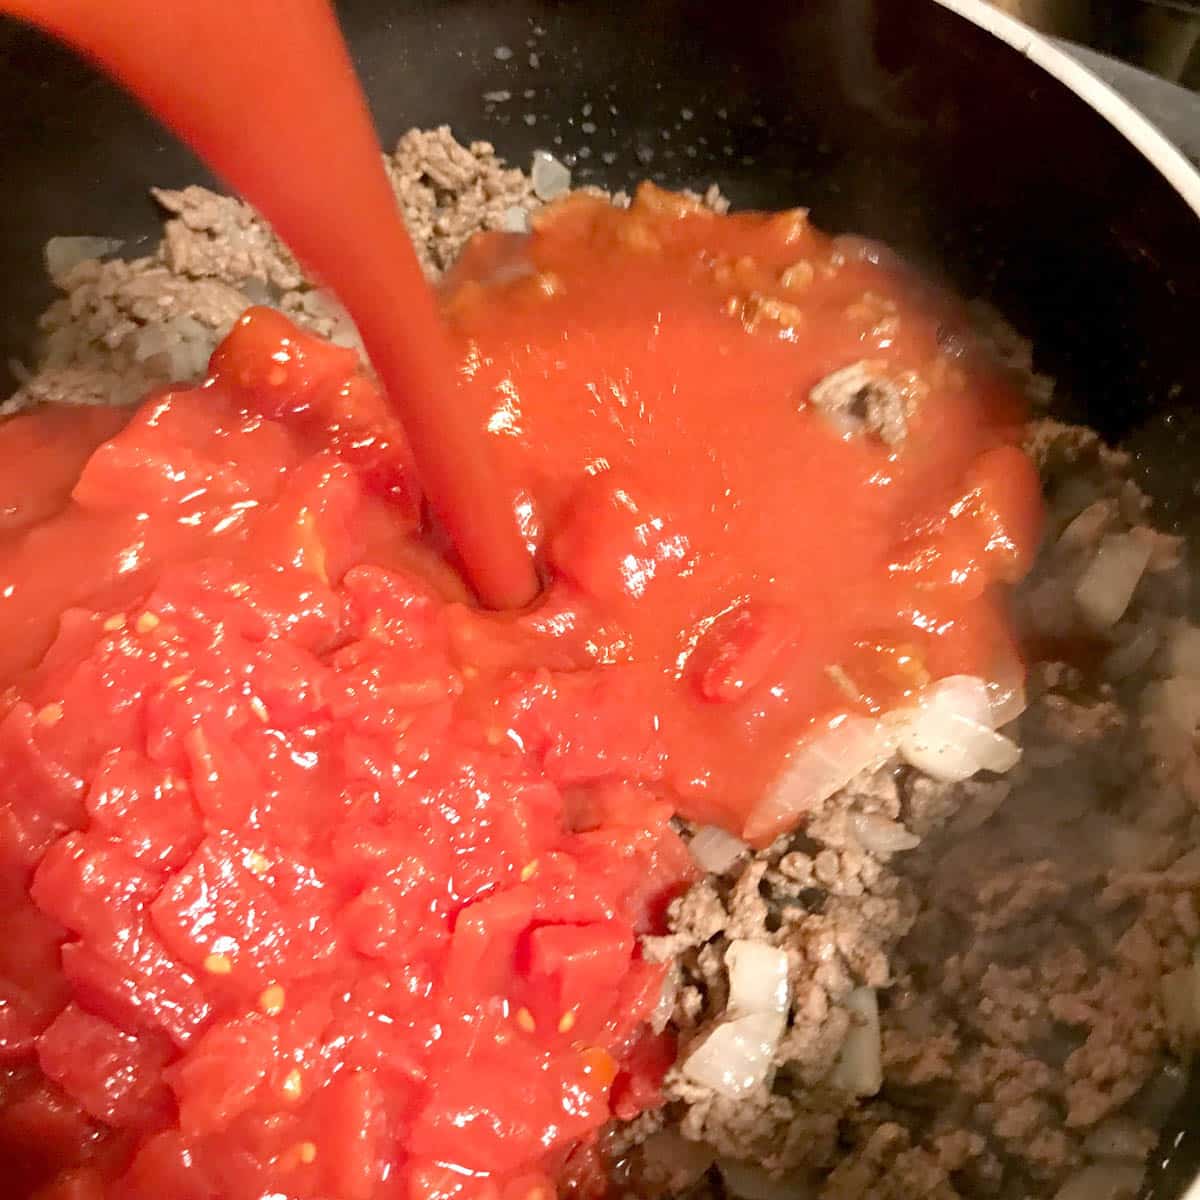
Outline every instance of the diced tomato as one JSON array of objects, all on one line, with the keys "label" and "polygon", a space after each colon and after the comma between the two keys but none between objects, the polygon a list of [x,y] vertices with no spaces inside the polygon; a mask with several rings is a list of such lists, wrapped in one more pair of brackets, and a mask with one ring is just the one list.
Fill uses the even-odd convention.
[{"label": "diced tomato", "polygon": [[130,749],[114,749],[102,761],[86,796],[86,806],[94,829],[114,839],[122,839],[125,850],[143,866],[170,870],[182,864],[200,840],[202,827],[190,790],[177,776]]},{"label": "diced tomato", "polygon": [[31,1200],[104,1200],[106,1189],[105,1175],[101,1170],[89,1167],[85,1167],[63,1172],[51,1183],[35,1192]]},{"label": "diced tomato", "polygon": [[622,1120],[630,1120],[640,1112],[656,1107],[662,1103],[662,1082],[675,1057],[675,1041],[667,1035],[654,1035],[647,1032],[635,1041],[613,1083],[611,1102],[613,1114]]},{"label": "diced tomato", "polygon": [[617,997],[618,986],[629,968],[634,942],[631,929],[618,920],[584,925],[543,925],[530,933],[528,975],[537,1017],[574,1039],[588,1039],[595,1035],[609,1014]]},{"label": "diced tomato", "polygon": [[524,1165],[532,1165],[548,1147],[546,1137],[570,1139],[603,1120],[603,1115],[582,1107],[566,1106],[555,1072],[532,1063],[534,1069],[514,1072],[506,1055],[482,1049],[474,1055],[441,1064],[429,1079],[428,1097],[409,1131],[408,1152],[415,1158],[457,1165],[469,1172],[510,1172]]},{"label": "diced tomato", "polygon": [[321,1133],[319,1164],[321,1175],[328,1193],[342,1200],[375,1200],[377,1187],[384,1175],[385,1156],[392,1150],[388,1138],[387,1095],[369,1072],[355,1071],[341,1075],[322,1093],[319,1120]]},{"label": "diced tomato", "polygon": [[128,927],[138,921],[141,913],[159,890],[159,877],[125,852],[119,844],[98,834],[71,833],[62,838],[47,852],[34,877],[31,894],[42,909],[72,932],[100,945],[112,945],[124,941]]},{"label": "diced tomato", "polygon": [[269,1072],[274,1068],[278,1052],[278,1033],[271,1021],[256,1013],[246,1017],[220,1023],[211,1027],[193,1044],[172,1072],[172,1083],[179,1102],[179,1124],[185,1135],[201,1135],[220,1132],[252,1104],[256,1090],[265,1083]]},{"label": "diced tomato", "polygon": [[51,1176],[57,1168],[74,1166],[82,1160],[99,1131],[95,1123],[77,1102],[48,1081],[44,1081],[18,1098],[8,1099],[0,1113],[0,1169],[6,1182],[16,1185],[21,1173],[33,1178]]},{"label": "diced tomato", "polygon": [[456,919],[450,945],[444,982],[450,995],[475,998],[480,1001],[506,993],[514,975],[519,938],[529,925],[534,909],[534,894],[529,886],[517,886],[481,900],[462,909]]},{"label": "diced tomato", "polygon": [[115,1193],[125,1200],[201,1200],[215,1200],[219,1195],[214,1179],[215,1169],[193,1152],[192,1144],[178,1130],[167,1130],[157,1134],[142,1144],[127,1171],[123,1173],[115,1186]]},{"label": "diced tomato", "polygon": [[140,1128],[164,1123],[172,1111],[161,1072],[171,1053],[166,1040],[150,1033],[134,1037],[71,1003],[38,1039],[38,1059],[43,1072],[95,1118],[112,1126]]},{"label": "diced tomato", "polygon": [[62,973],[82,1006],[132,1033],[140,1029],[161,1030],[178,1046],[186,1046],[211,1018],[211,1007],[195,976],[169,954],[157,936],[145,924],[126,932],[126,937],[116,945],[101,949],[82,943],[67,944],[62,951]]},{"label": "diced tomato", "polygon": [[252,986],[291,979],[318,971],[336,951],[338,944],[326,890],[318,878],[301,876],[295,890],[286,882],[267,875],[258,865],[264,855],[228,834],[206,838],[189,862],[169,882],[151,908],[152,921],[169,949],[192,968],[220,979],[230,974]]}]

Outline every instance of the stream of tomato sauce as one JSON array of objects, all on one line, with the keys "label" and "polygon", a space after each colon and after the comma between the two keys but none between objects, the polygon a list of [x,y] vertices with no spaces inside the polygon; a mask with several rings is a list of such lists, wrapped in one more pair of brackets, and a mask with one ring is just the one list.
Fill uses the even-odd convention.
[{"label": "stream of tomato sauce", "polygon": [[[153,394],[136,411],[43,409],[0,424],[0,1044],[0,1170],[38,1200],[257,1200],[264,1195],[347,1200],[540,1200],[604,1190],[594,1148],[605,1122],[652,1106],[675,1047],[648,1026],[664,977],[636,948],[694,873],[673,813],[767,840],[797,817],[765,802],[794,745],[842,714],[884,712],[946,674],[993,675],[1015,659],[1003,597],[1028,566],[1038,533],[1038,481],[1018,447],[1022,407],[1000,376],[967,348],[955,307],[861,246],[817,233],[801,212],[724,216],[647,186],[627,211],[581,196],[544,210],[530,236],[478,236],[442,290],[463,419],[487,449],[548,587],[528,610],[482,611],[412,501],[412,456],[399,419],[355,354],[301,332],[271,309],[248,311],[214,355],[206,382]],[[904,399],[904,436],[880,437],[855,402],[838,418],[812,400],[820,381],[859,363]]]},{"label": "stream of tomato sauce", "polygon": [[329,0],[112,0],[84,4],[74,0],[0,0],[0,8],[33,22],[95,59],[201,155],[207,165],[262,214],[310,272],[334,292],[354,318],[378,376],[401,417],[417,468],[408,483],[423,494],[456,548],[467,577],[484,603],[502,609],[529,603],[538,591],[537,579],[484,446],[453,402],[450,346],[396,205],[364,97]]}]

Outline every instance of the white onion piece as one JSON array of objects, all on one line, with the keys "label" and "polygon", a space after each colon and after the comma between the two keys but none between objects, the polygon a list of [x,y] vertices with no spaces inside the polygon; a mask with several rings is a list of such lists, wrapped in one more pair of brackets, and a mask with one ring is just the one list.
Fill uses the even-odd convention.
[{"label": "white onion piece", "polygon": [[748,819],[744,835],[752,839],[794,823],[795,818],[812,811],[861,772],[882,765],[895,750],[896,732],[892,723],[853,716],[837,718],[825,732],[797,746],[790,754],[787,764]]},{"label": "white onion piece", "polygon": [[[972,741],[972,751],[980,765],[981,769],[1000,774],[1008,773],[1021,760],[1021,750],[1013,740],[984,726],[972,726],[970,730]],[[970,724],[958,717],[957,722],[962,726]]]},{"label": "white onion piece", "polygon": [[920,844],[920,839],[899,823],[877,814],[854,813],[850,818],[855,835],[865,850],[878,855],[888,855],[913,849]]},{"label": "white onion piece", "polygon": [[943,678],[927,687],[921,697],[922,707],[930,707],[966,718],[977,723],[992,727],[992,700],[987,684],[978,677],[966,675],[956,675]]},{"label": "white onion piece", "polygon": [[1181,623],[1171,634],[1166,644],[1166,673],[1196,679],[1200,678],[1200,629],[1189,623]]},{"label": "white onion piece", "polygon": [[552,155],[545,151],[539,150],[534,153],[531,171],[531,178],[534,191],[538,198],[544,201],[549,201],[568,191],[571,185],[571,171]]},{"label": "white onion piece", "polygon": [[977,721],[931,706],[922,706],[902,733],[898,750],[907,763],[942,782],[962,782],[982,769],[1002,773],[1012,768],[1020,760],[1020,751],[1016,744]]},{"label": "white onion piece", "polygon": [[784,1029],[785,1019],[782,1014],[763,1012],[728,1020],[718,1025],[689,1053],[682,1066],[684,1076],[698,1085],[709,1088],[730,1099],[740,1099],[752,1093],[765,1081]]},{"label": "white onion piece", "polygon": [[49,239],[44,248],[44,259],[47,272],[51,279],[58,279],[82,262],[103,257],[114,253],[120,249],[123,243],[119,240],[109,238],[89,236],[58,236]]},{"label": "white onion piece", "polygon": [[1075,1174],[1056,1192],[1054,1200],[1133,1200],[1142,1184],[1145,1173],[1144,1167],[1107,1162],[1102,1164],[1091,1164]]},{"label": "white onion piece", "polygon": [[1074,594],[1076,604],[1082,616],[1093,629],[1104,630],[1115,624],[1125,612],[1150,559],[1153,547],[1151,539],[1140,535],[1136,530],[1127,533],[1106,535],[1101,542],[1098,552],[1077,583]]},{"label": "white onion piece", "polygon": [[987,683],[991,712],[990,726],[999,729],[1016,719],[1024,712],[1026,707],[1025,670],[1020,660],[1013,656],[993,668],[993,676]]},{"label": "white onion piece", "polygon": [[665,975],[655,1007],[650,1016],[648,1023],[655,1034],[662,1033],[669,1023],[674,1012],[679,989],[678,968],[673,965]]},{"label": "white onion piece", "polygon": [[714,874],[724,874],[749,848],[746,843],[717,826],[708,825],[698,827],[688,847],[693,857],[703,871]]},{"label": "white onion piece", "polygon": [[880,1024],[876,992],[871,988],[861,987],[855,989],[847,996],[846,1003],[853,1020],[828,1080],[831,1086],[856,1096],[874,1096],[880,1089],[883,1081]]},{"label": "white onion piece", "polygon": [[733,940],[726,952],[725,961],[729,976],[730,991],[728,1007],[730,1013],[735,1016],[763,1013],[785,1014],[788,1007],[788,959],[785,951],[761,942],[746,940]]},{"label": "white onion piece", "polygon": [[505,231],[515,233],[527,233],[529,229],[529,216],[526,210],[519,206],[512,206],[504,210],[501,216],[501,228]]},{"label": "white onion piece", "polygon": [[1087,506],[1069,522],[1058,537],[1058,545],[1069,550],[1082,550],[1096,543],[1111,525],[1117,514],[1117,501],[1110,498],[1102,498]]}]

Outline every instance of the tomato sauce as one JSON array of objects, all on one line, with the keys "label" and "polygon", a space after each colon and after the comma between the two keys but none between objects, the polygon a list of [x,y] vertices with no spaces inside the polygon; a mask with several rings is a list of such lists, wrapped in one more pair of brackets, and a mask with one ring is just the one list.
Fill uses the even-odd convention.
[{"label": "tomato sauce", "polygon": [[[676,812],[768,840],[779,825],[760,805],[793,746],[842,712],[883,712],[947,673],[989,674],[1014,653],[1004,618],[1003,589],[1026,569],[1037,532],[1037,481],[1018,449],[1021,405],[986,366],[958,352],[953,308],[889,265],[814,231],[801,213],[723,217],[648,187],[627,212],[581,197],[546,210],[529,239],[490,234],[474,242],[441,297],[456,351],[461,409],[491,450],[516,519],[548,582],[540,601],[522,613],[483,612],[413,502],[411,453],[396,415],[354,354],[297,331],[277,312],[251,309],[215,354],[205,384],[153,394],[135,413],[38,411],[0,427],[0,922],[0,1168],[14,1195],[50,1200],[256,1200],[263,1195],[346,1200],[551,1200],[558,1179],[580,1180],[603,1124],[653,1104],[674,1047],[649,1026],[664,977],[637,949],[695,870],[670,821]],[[904,436],[886,438],[862,416],[863,396],[832,414],[812,399],[821,380],[859,362],[901,390]]]},{"label": "tomato sauce", "polygon": [[201,155],[207,164],[262,215],[315,277],[336,294],[354,318],[375,369],[404,423],[417,468],[408,486],[422,491],[456,548],[466,573],[483,602],[500,609],[528,603],[537,592],[537,578],[506,503],[478,505],[481,491],[501,499],[493,465],[452,402],[451,349],[395,202],[367,107],[330,0],[114,0],[99,4],[65,0],[0,0],[0,9],[30,20],[97,60]]}]

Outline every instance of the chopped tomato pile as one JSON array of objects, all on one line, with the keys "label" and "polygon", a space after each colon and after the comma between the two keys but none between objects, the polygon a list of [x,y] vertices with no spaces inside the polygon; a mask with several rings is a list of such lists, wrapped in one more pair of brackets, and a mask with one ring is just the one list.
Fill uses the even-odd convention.
[{"label": "chopped tomato pile", "polygon": [[[603,1187],[592,1152],[604,1123],[652,1106],[675,1047],[651,1025],[664,977],[637,949],[695,869],[670,820],[677,811],[741,829],[788,746],[833,710],[871,711],[1008,649],[999,585],[1024,569],[1037,519],[1026,463],[1012,447],[1020,413],[1005,389],[945,350],[938,318],[888,268],[841,251],[798,218],[719,218],[648,190],[628,214],[589,200],[561,205],[529,242],[481,239],[451,282],[445,305],[463,353],[462,392],[499,454],[515,503],[549,584],[530,613],[489,615],[475,608],[423,522],[401,430],[355,354],[301,333],[271,310],[251,310],[215,354],[206,384],[151,396],[136,413],[39,411],[0,425],[0,950],[0,1170],[10,1195],[48,1200],[256,1200],[264,1196],[350,1200],[550,1200],[556,1189]],[[825,375],[867,357],[913,385],[904,444],[837,427],[805,399]]]}]

